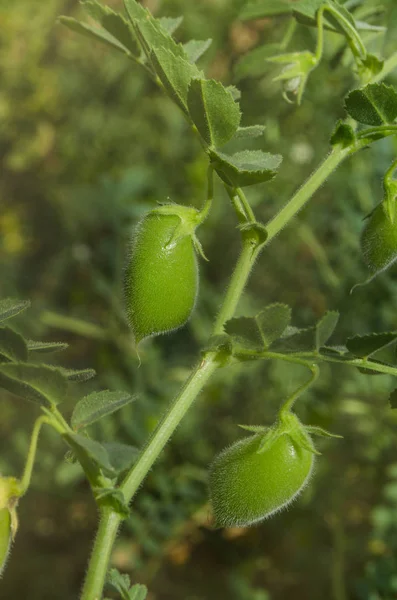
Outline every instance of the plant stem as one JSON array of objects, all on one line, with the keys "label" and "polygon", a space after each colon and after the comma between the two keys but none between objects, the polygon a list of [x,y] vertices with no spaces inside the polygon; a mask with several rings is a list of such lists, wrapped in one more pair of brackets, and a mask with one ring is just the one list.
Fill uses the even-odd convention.
[{"label": "plant stem", "polygon": [[120,515],[109,509],[103,509],[91,558],[81,597],[81,600],[101,600],[113,546],[121,519]]},{"label": "plant stem", "polygon": [[183,388],[173,401],[144,447],[139,457],[131,470],[127,475],[121,485],[120,488],[124,495],[127,502],[131,499],[146,475],[191,405],[210,377],[219,366],[215,353],[210,353],[196,366]]},{"label": "plant stem", "polygon": [[311,371],[311,375],[309,379],[296,390],[289,397],[282,406],[280,410],[280,415],[288,413],[292,408],[293,405],[300,395],[302,395],[306,389],[312,385],[312,384],[317,378],[319,374],[319,367],[315,364],[306,363],[305,366]]},{"label": "plant stem", "polygon": [[266,229],[268,233],[268,237],[265,243],[266,246],[281,230],[304,206],[314,193],[324,182],[333,171],[352,151],[351,147],[343,148],[336,146],[330,153],[317,169],[307,180],[285,206],[281,209],[277,215],[266,224]]},{"label": "plant stem", "polygon": [[213,335],[218,335],[223,333],[223,326],[225,322],[233,317],[238,303],[246,284],[254,263],[259,253],[259,249],[255,250],[250,242],[246,241],[244,243],[227,291],[224,302],[217,317],[213,330]]}]

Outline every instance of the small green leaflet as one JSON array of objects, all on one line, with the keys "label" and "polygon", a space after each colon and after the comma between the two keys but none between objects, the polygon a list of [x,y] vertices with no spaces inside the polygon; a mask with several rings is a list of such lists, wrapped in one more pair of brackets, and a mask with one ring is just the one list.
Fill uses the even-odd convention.
[{"label": "small green leaflet", "polygon": [[188,58],[191,63],[195,63],[206,51],[210,46],[212,42],[212,39],[208,39],[206,40],[190,40],[183,45],[184,50]]},{"label": "small green leaflet", "polygon": [[169,35],[173,35],[173,34],[179,27],[182,23],[183,21],[183,16],[172,18],[174,17],[162,17],[158,19],[159,22],[161,26]]},{"label": "small green leaflet", "polygon": [[98,442],[82,435],[78,434],[64,434],[65,441],[69,444],[82,466],[88,472],[92,471],[92,464],[103,470],[106,475],[115,476],[115,470],[110,462],[106,449]]},{"label": "small green leaflet", "polygon": [[240,124],[241,114],[239,106],[234,100],[231,94],[221,83],[214,80],[210,80],[197,78],[191,80],[188,92],[187,102],[189,114],[199,133],[207,145],[215,148],[226,144],[236,133]]},{"label": "small green leaflet", "polygon": [[239,318],[234,318],[226,322],[224,328],[226,333],[233,338],[233,341],[237,346],[242,345],[244,348],[258,352],[265,349],[264,342],[262,338],[261,333],[255,318],[243,317],[237,317]]},{"label": "small green leaflet", "polygon": [[103,390],[105,391],[93,392],[79,401],[75,407],[71,419],[71,425],[74,430],[77,431],[90,425],[102,418],[115,412],[136,399],[136,396],[133,396],[127,392]]},{"label": "small green leaflet", "polygon": [[26,343],[23,337],[8,327],[0,327],[0,363],[4,361],[17,361],[26,362],[28,357],[28,351]]},{"label": "small green leaflet", "polygon": [[246,150],[230,155],[211,150],[209,154],[211,162],[218,174],[224,182],[233,187],[242,187],[265,182],[270,180],[275,176],[283,158],[279,155],[275,155],[258,150]]},{"label": "small green leaflet", "polygon": [[107,6],[104,6],[95,1],[90,0],[82,3],[83,8],[92,19],[96,21],[114,38],[129,52],[133,55],[139,55],[139,46],[128,22],[121,14],[115,12]]},{"label": "small green leaflet", "polygon": [[392,123],[397,118],[397,93],[393,87],[383,84],[369,84],[362,89],[354,90],[348,94],[345,100],[345,107],[349,115],[358,122],[373,126],[378,126]]},{"label": "small green leaflet", "polygon": [[95,370],[91,369],[80,369],[82,370],[66,369],[58,366],[58,370],[70,381],[75,382],[84,382],[94,378],[96,374]]},{"label": "small green leaflet", "polygon": [[333,146],[339,145],[343,148],[353,145],[356,139],[355,133],[352,127],[343,121],[339,120],[336,125],[334,131],[331,136],[330,141]]},{"label": "small green leaflet", "polygon": [[335,329],[339,319],[339,313],[336,311],[330,311],[325,314],[316,325],[316,348],[317,352],[322,346],[324,346],[333,333]]},{"label": "small green leaflet", "polygon": [[390,393],[389,398],[389,402],[392,409],[396,409],[397,407],[397,388]]},{"label": "small green leaflet", "polygon": [[176,102],[185,113],[187,113],[187,99],[190,82],[193,77],[200,77],[201,74],[197,67],[188,61],[187,57],[176,56],[169,50],[165,48],[153,48],[149,55],[154,69],[170,98]]},{"label": "small green leaflet", "polygon": [[102,444],[106,451],[108,455],[110,462],[114,468],[117,473],[119,473],[129,469],[136,460],[139,454],[139,449],[135,447],[130,445],[117,442],[108,442]]},{"label": "small green leaflet", "polygon": [[131,582],[129,576],[124,574],[120,574],[118,570],[113,568],[110,571],[108,575],[107,584],[116,590],[121,596],[122,600],[145,600],[147,596],[148,591],[145,585],[137,584],[131,586]]},{"label": "small green leaflet", "polygon": [[397,332],[387,332],[383,333],[376,333],[360,336],[359,335],[348,338],[346,344],[347,349],[356,357],[365,358],[370,356],[376,352],[388,346],[397,340]]},{"label": "small green leaflet", "polygon": [[286,305],[277,303],[268,306],[255,317],[258,324],[265,346],[268,347],[275,341],[281,337],[291,321],[291,308]]},{"label": "small green leaflet", "polygon": [[184,59],[188,59],[181,44],[176,43],[164,27],[162,27],[161,22],[153,17],[149,11],[140,4],[134,0],[124,0],[124,4],[135,33],[148,58],[154,48],[159,48],[169,50],[174,56],[178,56]]},{"label": "small green leaflet", "polygon": [[256,138],[263,136],[266,128],[266,126],[260,125],[251,125],[253,126],[238,127],[234,139]]},{"label": "small green leaflet", "polygon": [[69,344],[61,342],[45,342],[30,340],[25,340],[27,345],[28,352],[49,353],[58,352],[67,349],[69,346]]},{"label": "small green leaflet", "polygon": [[0,322],[8,319],[16,315],[30,307],[30,301],[20,301],[16,299],[10,298],[0,300]]},{"label": "small green leaflet", "polygon": [[282,336],[290,321],[291,315],[291,309],[287,305],[279,304],[271,304],[253,318],[244,317],[234,318],[226,322],[224,328],[226,333],[232,338],[234,349],[238,352],[241,347],[250,351],[262,352],[270,347],[272,343]]},{"label": "small green leaflet", "polygon": [[40,365],[20,362],[22,363],[6,363],[0,364],[0,386],[9,391],[27,400],[38,403],[47,407],[58,404],[66,399],[68,388],[68,380],[64,373],[61,369],[44,365]]}]

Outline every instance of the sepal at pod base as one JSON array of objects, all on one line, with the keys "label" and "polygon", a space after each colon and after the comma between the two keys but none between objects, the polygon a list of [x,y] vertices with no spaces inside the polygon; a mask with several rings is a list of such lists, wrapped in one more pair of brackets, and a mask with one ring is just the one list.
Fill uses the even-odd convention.
[{"label": "sepal at pod base", "polygon": [[136,228],[132,237],[124,280],[126,312],[137,344],[146,337],[172,331],[186,324],[194,308],[198,289],[198,269],[196,252],[203,253],[194,231],[203,219],[202,214],[195,208],[169,204],[158,207],[145,215]]},{"label": "sepal at pod base", "polygon": [[0,476],[0,578],[2,574],[10,551],[11,546],[16,534],[18,526],[18,522],[16,508],[20,494],[21,494],[18,480],[12,477],[4,478]]}]

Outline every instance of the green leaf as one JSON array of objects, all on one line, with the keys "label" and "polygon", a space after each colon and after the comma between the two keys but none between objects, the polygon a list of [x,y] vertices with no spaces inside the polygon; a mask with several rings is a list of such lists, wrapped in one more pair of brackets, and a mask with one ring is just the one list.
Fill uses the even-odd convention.
[{"label": "green leaf", "polygon": [[131,589],[129,593],[129,600],[146,600],[148,592],[147,588],[145,585],[141,584],[135,584]]},{"label": "green leaf", "polygon": [[27,363],[6,363],[0,365],[0,386],[17,395],[27,400],[49,407],[59,403],[66,399],[68,388],[68,381],[61,369],[44,365],[38,365]]},{"label": "green leaf", "polygon": [[361,89],[355,90],[349,93],[345,100],[345,107],[349,115],[358,122],[373,126],[377,126],[391,123],[397,118],[397,94],[393,87],[383,84],[370,84]]},{"label": "green leaf", "polygon": [[70,345],[68,343],[58,342],[45,342],[30,340],[26,340],[28,352],[50,353],[57,352],[67,349]]},{"label": "green leaf", "polygon": [[119,573],[117,569],[111,569],[108,575],[107,584],[114,588],[121,596],[122,600],[145,600],[147,596],[148,591],[145,585],[140,584],[136,584],[131,587],[130,579],[127,575],[123,575]]},{"label": "green leaf", "polygon": [[241,98],[241,92],[237,87],[233,85],[230,85],[226,87],[226,89],[232,96],[232,97],[236,102],[240,100]]},{"label": "green leaf", "polygon": [[396,409],[397,407],[397,388],[390,393],[389,398],[389,402],[392,409]]},{"label": "green leaf", "polygon": [[58,20],[59,22],[67,27],[74,32],[81,34],[91,39],[95,39],[95,41],[100,41],[124,54],[130,55],[130,52],[112,36],[110,35],[104,30],[88,25],[70,17],[62,16]]},{"label": "green leaf", "polygon": [[280,339],[275,341],[274,345],[272,346],[272,350],[279,352],[283,352],[287,353],[294,352],[314,352],[316,349],[316,327],[312,327],[305,329],[299,329],[295,331],[295,328],[292,328],[292,332],[290,335],[287,328],[286,332]]},{"label": "green leaf", "polygon": [[114,38],[128,51],[133,55],[139,55],[139,48],[134,34],[127,20],[120,14],[115,12],[107,6],[104,6],[95,1],[90,0],[82,3],[82,5],[91,18],[98,22],[102,27],[106,31]]},{"label": "green leaf", "polygon": [[266,44],[252,50],[243,55],[237,62],[234,68],[234,74],[236,79],[239,80],[248,77],[262,76],[267,67],[265,60],[278,53],[282,50],[282,46],[278,43],[273,44]]},{"label": "green leaf", "polygon": [[256,321],[260,330],[264,343],[267,348],[276,340],[280,338],[289,324],[291,319],[291,308],[286,305],[276,303],[268,306],[256,316]]},{"label": "green leaf", "polygon": [[149,57],[153,49],[161,49],[170,51],[176,57],[188,59],[181,44],[176,43],[171,36],[161,24],[160,20],[154,18],[149,11],[140,4],[134,0],[124,0],[125,8],[133,26],[134,31],[147,56]]},{"label": "green leaf", "polygon": [[4,361],[17,361],[26,362],[28,357],[27,345],[23,337],[8,327],[0,327],[0,363]]},{"label": "green leaf", "polygon": [[210,150],[210,160],[219,175],[224,182],[233,187],[241,187],[251,185],[268,181],[275,176],[282,159],[281,155],[275,155],[258,150],[251,151],[247,150],[231,155],[227,155],[223,153]]},{"label": "green leaf", "polygon": [[352,355],[345,346],[323,346],[320,350],[320,354],[326,357],[337,358],[346,358],[346,360],[351,359]]},{"label": "green leaf", "polygon": [[111,464],[105,448],[98,442],[82,435],[76,433],[74,434],[66,434],[63,436],[72,449],[84,469],[87,464],[92,464],[93,463],[106,474],[110,476],[115,476],[115,470]]},{"label": "green leaf", "polygon": [[114,468],[117,473],[119,473],[129,469],[136,460],[139,454],[139,449],[136,447],[121,443],[117,442],[110,442],[108,443],[104,443],[103,446],[107,452],[110,462]]},{"label": "green leaf", "polygon": [[206,40],[191,40],[184,44],[183,45],[184,50],[188,58],[191,63],[195,63],[205,53],[212,43],[212,39],[208,39]]},{"label": "green leaf", "polygon": [[239,106],[234,100],[231,94],[219,81],[194,78],[190,83],[187,100],[189,114],[197,129],[201,136],[208,146],[215,147],[222,146],[228,142],[235,134],[240,124],[241,114]]},{"label": "green leaf", "polygon": [[154,69],[170,98],[187,114],[187,101],[189,85],[192,78],[200,76],[200,73],[196,66],[189,62],[187,58],[178,57],[174,56],[172,52],[164,48],[154,48],[150,54],[150,58]]},{"label": "green leaf", "polygon": [[59,368],[57,369],[62,371],[62,372],[69,381],[76,382],[84,382],[89,380],[96,376],[96,373],[94,369],[83,369],[79,370]]},{"label": "green leaf", "polygon": [[0,300],[0,322],[8,319],[16,315],[30,307],[30,301],[20,301],[16,299],[10,298]]},{"label": "green leaf", "polygon": [[336,125],[333,133],[332,133],[330,141],[333,146],[340,145],[343,149],[354,144],[356,138],[355,133],[352,127],[346,123],[341,120],[339,120]]},{"label": "green leaf", "polygon": [[386,332],[382,333],[374,333],[362,336],[359,335],[348,338],[346,344],[347,349],[356,357],[364,358],[370,356],[379,350],[389,345],[397,340],[397,332]]},{"label": "green leaf", "polygon": [[162,17],[158,19],[159,22],[162,28],[170,35],[172,35],[179,27],[182,24],[183,20],[183,16],[172,18],[174,17]]},{"label": "green leaf", "polygon": [[104,390],[99,392],[94,392],[83,398],[78,402],[74,409],[71,419],[71,425],[74,430],[77,431],[86,427],[106,416],[107,416],[122,408],[136,399],[136,396],[132,396],[128,392]]},{"label": "green leaf", "polygon": [[255,138],[260,137],[265,134],[266,126],[261,125],[257,124],[257,125],[248,126],[244,127],[238,127],[234,139],[240,139]]},{"label": "green leaf", "polygon": [[264,349],[264,344],[261,333],[255,318],[243,317],[239,317],[227,321],[224,326],[225,331],[239,347],[243,346],[243,347],[250,350],[259,351]]},{"label": "green leaf", "polygon": [[107,584],[115,589],[121,596],[123,600],[130,600],[129,595],[129,591],[131,584],[130,577],[126,574],[121,574],[117,569],[113,568],[109,571],[107,582]]},{"label": "green leaf", "polygon": [[259,19],[267,17],[283,15],[287,15],[292,13],[291,3],[283,0],[279,0],[276,2],[273,0],[255,0],[255,1],[247,3],[240,12],[239,17],[242,20],[248,20]]},{"label": "green leaf", "polygon": [[318,350],[324,345],[333,333],[339,320],[339,313],[336,311],[330,311],[325,314],[322,318],[316,325],[316,349]]}]

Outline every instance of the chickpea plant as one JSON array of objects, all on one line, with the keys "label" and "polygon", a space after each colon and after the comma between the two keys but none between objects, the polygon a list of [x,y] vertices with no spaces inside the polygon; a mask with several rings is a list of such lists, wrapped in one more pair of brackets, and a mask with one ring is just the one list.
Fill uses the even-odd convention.
[{"label": "chickpea plant", "polygon": [[[281,404],[277,420],[273,425],[258,423],[241,425],[248,435],[217,455],[209,469],[209,492],[216,526],[246,526],[262,521],[291,503],[310,481],[317,450],[312,439],[314,435],[338,437],[315,426],[303,425],[292,410],[294,403],[319,376],[321,363],[330,362],[361,369],[364,373],[397,375],[397,366],[376,358],[379,351],[397,341],[397,331],[349,337],[344,345],[332,346],[328,342],[338,323],[338,312],[328,311],[319,322],[304,330],[291,326],[291,309],[282,302],[266,306],[258,315],[235,318],[236,308],[258,256],[311,198],[332,173],[344,161],[380,139],[397,134],[397,91],[382,81],[397,67],[397,52],[384,58],[367,52],[365,35],[385,36],[386,27],[365,23],[360,17],[360,3],[341,4],[335,0],[304,0],[276,2],[261,0],[244,5],[241,19],[282,17],[290,23],[282,42],[264,50],[267,61],[282,68],[277,77],[286,101],[302,103],[308,78],[323,58],[323,50],[328,30],[338,35],[355,83],[345,99],[346,118],[337,123],[330,137],[330,151],[311,176],[267,223],[258,222],[244,189],[274,179],[281,164],[281,156],[249,148],[251,138],[264,136],[263,125],[244,126],[237,88],[208,78],[195,63],[210,45],[210,40],[177,43],[172,36],[181,19],[154,18],[137,0],[125,0],[126,16],[92,0],[81,3],[96,25],[87,24],[66,16],[59,19],[69,29],[104,43],[123,55],[119,60],[130,60],[133,68],[141,68],[181,110],[208,159],[206,199],[201,210],[169,203],[153,208],[136,227],[126,252],[125,307],[137,346],[145,338],[172,331],[184,325],[193,312],[199,288],[198,261],[206,259],[196,233],[204,224],[214,200],[214,177],[222,182],[238,225],[237,232],[241,240],[241,250],[210,336],[190,375],[142,449],[98,443],[86,434],[87,427],[136,399],[128,393],[106,390],[89,394],[77,402],[69,424],[57,407],[66,399],[71,382],[85,381],[95,374],[91,369],[72,371],[38,361],[39,355],[64,349],[66,344],[28,341],[7,324],[0,327],[0,386],[36,404],[41,412],[34,426],[24,472],[20,478],[9,475],[0,478],[0,562],[2,570],[17,530],[17,504],[29,487],[39,433],[44,424],[56,430],[83,468],[100,513],[100,522],[80,600],[100,600],[108,584],[124,599],[143,600],[148,592],[144,585],[135,584],[109,566],[116,535],[143,480],[179,424],[214,372],[239,362],[272,360],[299,365],[310,374],[296,391]],[[369,281],[397,259],[397,158],[384,175],[384,198],[365,220],[361,241],[363,259],[369,268]],[[317,48],[284,52],[291,43],[296,22],[316,30]],[[27,308],[29,303],[6,298],[0,302],[0,321],[5,322]],[[239,75],[259,70],[247,54],[236,67]],[[224,145],[236,138],[246,140],[246,149],[230,155]],[[371,17],[371,3],[367,3],[366,15]],[[390,402],[394,407],[396,395],[393,391]]]}]

